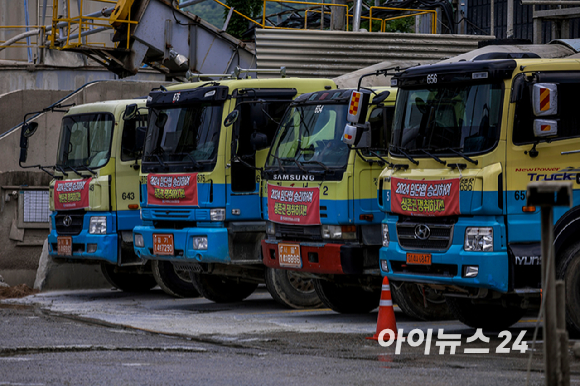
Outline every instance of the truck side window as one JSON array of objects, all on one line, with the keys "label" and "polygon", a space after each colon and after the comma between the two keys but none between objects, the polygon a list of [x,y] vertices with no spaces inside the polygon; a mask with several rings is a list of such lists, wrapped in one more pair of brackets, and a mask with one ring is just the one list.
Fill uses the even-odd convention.
[{"label": "truck side window", "polygon": [[121,161],[133,161],[140,155],[135,153],[135,143],[136,129],[139,127],[147,127],[147,115],[138,115],[133,119],[128,121],[124,121],[124,127],[122,135],[121,150]]},{"label": "truck side window", "polygon": [[[270,144],[273,139],[274,135],[287,107],[290,102],[277,102],[273,100],[265,103],[246,103],[239,105],[241,113],[240,118],[237,123],[238,137],[236,154],[246,162],[251,165],[255,165],[255,151],[250,141],[251,135],[255,129],[256,131],[267,135]],[[232,163],[232,175],[237,177],[232,178],[231,187],[233,192],[252,192],[256,190],[255,179],[255,170],[248,167],[238,162]]]},{"label": "truck side window", "polygon": [[[391,106],[388,107],[376,108],[370,113],[369,120],[371,127],[372,149],[381,149],[376,152],[382,155],[388,155],[388,146],[390,141],[392,128],[392,122],[395,108]],[[366,151],[363,155],[370,156]]]},{"label": "truck side window", "polygon": [[[580,137],[580,116],[577,112],[578,104],[576,97],[578,87],[578,83],[562,83],[558,85],[558,115],[554,117],[544,117],[547,119],[558,119],[558,135],[550,140],[561,140],[571,138]],[[532,106],[531,97],[531,85],[524,88],[521,100],[517,103],[514,122],[513,133],[513,143],[517,145],[530,144],[539,140],[534,136],[533,127],[535,117]]]}]

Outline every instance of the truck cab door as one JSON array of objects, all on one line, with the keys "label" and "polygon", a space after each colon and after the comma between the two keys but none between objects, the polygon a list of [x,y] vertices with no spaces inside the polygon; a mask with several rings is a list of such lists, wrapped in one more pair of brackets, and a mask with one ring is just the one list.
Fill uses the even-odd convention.
[{"label": "truck cab door", "polygon": [[119,123],[121,131],[118,136],[120,147],[114,152],[117,154],[116,159],[115,195],[117,206],[117,225],[119,231],[128,230],[132,230],[135,226],[140,224],[139,207],[140,196],[139,195],[139,175],[141,154],[135,142],[138,136],[137,132],[139,128],[143,128],[147,126],[147,115],[141,114],[130,120],[126,121],[120,120]]}]

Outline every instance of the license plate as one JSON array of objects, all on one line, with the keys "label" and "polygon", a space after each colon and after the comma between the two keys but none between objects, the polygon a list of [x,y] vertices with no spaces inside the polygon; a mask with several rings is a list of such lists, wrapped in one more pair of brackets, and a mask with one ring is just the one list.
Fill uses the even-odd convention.
[{"label": "license plate", "polygon": [[167,255],[174,256],[174,240],[172,234],[153,234],[153,243],[154,255]]},{"label": "license plate", "polygon": [[431,254],[408,253],[407,253],[406,258],[407,264],[429,265],[431,265]]},{"label": "license plate", "polygon": [[302,267],[302,263],[300,253],[300,246],[297,244],[286,244],[280,243],[278,244],[279,260],[279,264],[281,267],[300,268]]},{"label": "license plate", "polygon": [[72,256],[72,237],[70,236],[62,236],[57,238],[57,249],[58,255],[63,256]]}]

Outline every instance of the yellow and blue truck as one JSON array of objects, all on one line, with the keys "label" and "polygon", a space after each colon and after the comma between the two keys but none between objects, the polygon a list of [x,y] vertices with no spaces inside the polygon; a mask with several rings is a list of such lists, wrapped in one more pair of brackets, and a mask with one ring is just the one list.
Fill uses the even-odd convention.
[{"label": "yellow and blue truck", "polygon": [[141,170],[141,211],[143,224],[134,229],[135,250],[141,259],[168,262],[181,271],[189,272],[193,284],[202,296],[216,302],[229,302],[242,300],[251,294],[259,283],[263,283],[266,275],[273,275],[288,284],[283,293],[275,295],[286,305],[293,307],[313,306],[320,304],[318,297],[303,281],[290,280],[285,271],[266,270],[262,262],[260,243],[265,236],[266,223],[262,217],[260,193],[262,168],[278,123],[291,100],[305,93],[337,88],[333,81],[321,79],[274,78],[268,79],[240,79],[236,78],[181,84],[153,91],[148,98],[150,117]]},{"label": "yellow and blue truck", "polygon": [[[282,120],[273,142],[264,172],[263,201],[264,217],[268,218],[267,237],[262,243],[264,265],[273,269],[285,269],[294,277],[312,278],[315,291],[326,306],[338,312],[349,313],[370,311],[378,306],[381,282],[378,262],[382,214],[377,206],[376,191],[377,179],[386,162],[381,156],[387,148],[390,122],[394,112],[395,89],[355,90],[349,89],[325,90],[303,95],[295,99]],[[366,130],[365,137],[349,138],[358,147],[349,147],[343,140],[348,114],[360,116]],[[266,283],[269,288],[283,286],[273,278]],[[372,152],[369,147],[371,138],[374,146],[379,153]],[[368,100],[372,94],[373,100],[369,109]]]},{"label": "yellow and blue truck", "polygon": [[[517,322],[527,308],[539,305],[541,294],[540,209],[526,205],[527,184],[534,181],[572,181],[576,203],[580,197],[580,124],[578,120],[576,96],[580,81],[580,63],[573,59],[540,59],[536,54],[520,59],[517,55],[497,53],[492,61],[485,57],[467,61],[411,68],[394,76],[392,81],[399,89],[390,147],[390,166],[382,172],[379,182],[379,203],[386,216],[382,226],[381,272],[391,280],[443,293],[451,310],[460,321],[472,327],[503,329]],[[566,305],[568,328],[576,332],[580,331],[580,300],[578,296],[580,277],[580,206],[554,209],[557,276],[566,281]]]},{"label": "yellow and blue truck", "polygon": [[[146,291],[157,285],[149,265],[144,265],[133,251],[132,229],[140,223],[139,204],[139,174],[140,154],[147,126],[146,99],[131,99],[92,103],[71,107],[62,120],[56,163],[52,180],[49,187],[50,231],[48,238],[49,254],[54,261],[72,263],[99,264],[106,279],[114,286],[125,291]],[[20,164],[26,162],[29,136],[33,135],[38,125],[34,122],[24,125],[21,134],[21,149]]]}]

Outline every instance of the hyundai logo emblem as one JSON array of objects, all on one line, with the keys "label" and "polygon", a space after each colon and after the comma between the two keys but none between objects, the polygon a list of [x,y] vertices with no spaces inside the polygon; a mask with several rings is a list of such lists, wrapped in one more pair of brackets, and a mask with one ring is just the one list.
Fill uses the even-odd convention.
[{"label": "hyundai logo emblem", "polygon": [[63,223],[64,226],[69,227],[71,224],[72,226],[72,217],[70,215],[66,215],[63,219],[62,223]]},{"label": "hyundai logo emblem", "polygon": [[427,240],[430,236],[431,231],[429,227],[424,224],[420,224],[415,227],[414,233],[415,231],[415,238],[422,240]]}]

